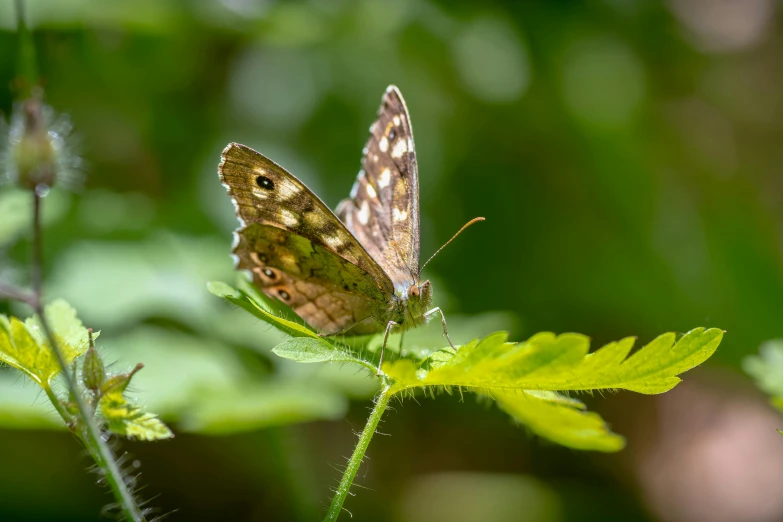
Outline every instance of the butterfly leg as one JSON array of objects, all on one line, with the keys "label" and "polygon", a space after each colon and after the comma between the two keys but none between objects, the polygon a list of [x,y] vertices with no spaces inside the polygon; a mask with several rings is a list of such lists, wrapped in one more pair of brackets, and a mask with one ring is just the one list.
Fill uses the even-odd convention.
[{"label": "butterfly leg", "polygon": [[449,342],[450,346],[456,350],[456,348],[450,337],[448,333],[445,317],[442,311],[439,307],[437,307],[430,310],[424,314],[424,318],[428,318],[436,313],[440,314],[444,334]]},{"label": "butterfly leg", "polygon": [[388,337],[392,328],[400,324],[394,321],[389,321],[387,324],[384,337],[383,343],[382,345],[380,358],[376,375],[381,376],[381,367],[383,360],[384,353],[387,343]]}]

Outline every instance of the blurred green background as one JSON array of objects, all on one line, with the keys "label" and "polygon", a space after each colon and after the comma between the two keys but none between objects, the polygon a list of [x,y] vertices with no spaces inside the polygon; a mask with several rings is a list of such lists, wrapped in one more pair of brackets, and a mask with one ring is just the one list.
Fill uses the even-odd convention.
[{"label": "blurred green background", "polygon": [[[399,85],[412,115],[420,172],[423,259],[472,216],[486,216],[427,267],[436,295],[460,341],[507,328],[517,340],[543,330],[587,333],[596,345],[633,334],[645,343],[662,332],[715,326],[728,332],[716,355],[669,395],[646,398],[627,393],[586,398],[630,444],[617,455],[580,453],[531,438],[498,410],[468,396],[407,401],[388,412],[376,437],[346,507],[356,520],[534,522],[607,520],[768,521],[783,519],[783,443],[774,429],[783,423],[740,370],[740,362],[765,340],[783,335],[783,32],[778,3],[772,0],[610,0],[583,2],[318,1],[224,0],[215,2],[30,0],[27,4],[48,104],[74,125],[68,148],[83,160],[69,177],[85,179],[46,197],[45,251],[48,297],[65,297],[89,326],[103,331],[99,344],[118,370],[145,362],[133,393],[168,420],[178,434],[172,441],[118,445],[139,472],[144,494],[171,520],[319,520],[368,412],[374,381],[350,368],[288,364],[268,352],[280,337],[205,291],[206,280],[235,280],[229,253],[236,217],[215,172],[221,150],[230,140],[247,144],[285,166],[334,208],[353,183],[369,127],[387,84]],[[97,520],[111,497],[95,485],[87,457],[56,421],[33,385],[4,368],[0,375],[0,520]],[[0,279],[28,284],[28,197],[7,186],[0,188]],[[0,109],[7,117],[13,110],[17,52],[13,3],[0,3]],[[0,311],[24,315],[30,311],[4,303]],[[416,334],[439,338],[439,324]]]}]

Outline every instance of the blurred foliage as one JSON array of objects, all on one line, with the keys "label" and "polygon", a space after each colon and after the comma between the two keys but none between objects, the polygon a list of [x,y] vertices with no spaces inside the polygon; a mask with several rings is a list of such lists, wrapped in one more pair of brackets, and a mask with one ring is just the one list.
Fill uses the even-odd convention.
[{"label": "blurred foliage", "polygon": [[[540,331],[585,331],[598,346],[633,334],[648,340],[662,331],[685,331],[696,323],[724,328],[730,333],[712,360],[736,372],[742,359],[765,340],[781,337],[783,187],[780,172],[782,50],[781,23],[772,0],[726,2],[726,10],[711,10],[709,2],[668,1],[514,2],[248,0],[211,2],[27,0],[47,104],[68,115],[76,128],[65,145],[83,160],[84,183],[69,193],[54,188],[44,202],[47,296],[66,298],[87,325],[104,330],[101,349],[123,361],[145,361],[130,391],[178,428],[210,431],[229,419],[195,419],[198,404],[232,399],[231,379],[257,387],[252,404],[238,404],[230,422],[269,430],[228,440],[181,435],[162,448],[131,448],[145,460],[144,477],[162,489],[161,504],[177,520],[202,516],[240,520],[311,520],[321,506],[290,501],[292,491],[309,490],[296,498],[327,498],[335,470],[303,467],[290,457],[310,453],[311,462],[341,463],[353,443],[348,425],[362,425],[366,411],[351,400],[369,398],[376,389],[373,380],[339,365],[300,365],[268,355],[280,335],[213,298],[203,289],[206,280],[231,280],[230,235],[237,221],[215,171],[221,149],[230,141],[244,142],[284,165],[332,206],[349,192],[380,94],[390,82],[400,86],[412,114],[421,178],[422,252],[431,253],[470,217],[485,215],[488,221],[452,244],[430,266],[436,300],[463,344],[473,336],[507,328],[515,339]],[[356,519],[407,520],[414,486],[428,473],[465,469],[533,475],[558,490],[558,497],[527,490],[559,505],[566,520],[649,519],[649,499],[632,478],[630,461],[595,461],[527,440],[500,415],[470,401],[453,410],[446,396],[436,409],[425,402],[390,416],[396,437],[380,439],[364,483],[375,492],[357,497],[352,507]],[[40,516],[87,520],[99,510],[71,498],[94,499],[89,482],[69,481],[50,506],[36,500],[52,483],[24,472],[31,461],[57,462],[58,435],[14,431],[51,426],[36,388],[1,369],[0,410],[1,444],[17,448],[3,466],[1,520]],[[0,279],[26,285],[29,243],[27,199],[5,186],[0,189]],[[12,1],[0,3],[0,86],[0,111],[10,116],[15,98],[17,50]],[[406,334],[402,353],[428,347],[441,334],[436,324]],[[653,417],[654,405],[611,401],[619,409],[601,413],[616,425],[640,410]],[[291,420],[340,419],[347,410],[347,421],[280,428]],[[70,477],[82,474],[83,463],[59,456]],[[272,452],[298,428],[301,436],[289,451]],[[6,314],[27,315],[20,306],[1,304]],[[300,398],[314,388],[321,401],[316,404]],[[181,381],[166,370],[183,367]],[[476,316],[487,323],[462,327]]]},{"label": "blurred foliage", "polygon": [[759,349],[759,355],[747,356],[743,362],[744,370],[755,379],[758,386],[761,390],[770,395],[772,404],[783,412],[783,340],[778,339],[765,342]]}]

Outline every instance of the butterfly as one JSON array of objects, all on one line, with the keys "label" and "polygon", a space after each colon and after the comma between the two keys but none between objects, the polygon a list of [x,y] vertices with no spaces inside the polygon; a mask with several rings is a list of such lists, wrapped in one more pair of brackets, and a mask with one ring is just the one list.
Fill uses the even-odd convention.
[{"label": "butterfly", "polygon": [[[393,330],[402,331],[422,324],[435,315],[440,315],[444,334],[453,348],[441,308],[430,308],[433,296],[431,281],[421,279],[418,170],[409,113],[400,91],[392,84],[384,93],[377,118],[370,128],[370,137],[363,151],[360,171],[349,197],[341,202],[334,213],[305,185],[282,167],[247,146],[231,142],[223,151],[218,169],[220,179],[232,198],[241,226],[236,232],[233,251],[237,268],[250,270],[255,284],[267,295],[280,300],[324,336],[339,335],[363,335],[385,332],[378,369],[379,373],[389,333]],[[476,218],[464,226],[452,239],[469,225],[484,218]]]}]

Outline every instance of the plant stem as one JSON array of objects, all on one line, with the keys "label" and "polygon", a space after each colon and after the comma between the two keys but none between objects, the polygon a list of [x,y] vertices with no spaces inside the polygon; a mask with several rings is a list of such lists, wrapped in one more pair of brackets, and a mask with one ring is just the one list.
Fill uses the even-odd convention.
[{"label": "plant stem", "polygon": [[[125,483],[115,457],[94,421],[93,414],[82,396],[73,376],[69,373],[67,363],[45,316],[42,295],[42,231],[40,215],[41,207],[41,197],[37,191],[33,191],[34,201],[32,275],[35,299],[35,309],[40,319],[40,325],[62,369],[61,374],[78,408],[82,428],[78,434],[98,466],[102,470],[108,484],[120,506],[125,519],[132,522],[144,522],[144,517],[131,492]],[[54,397],[53,401],[56,407],[58,403]]]},{"label": "plant stem", "polygon": [[349,492],[351,486],[360,466],[370,442],[392,395],[391,389],[391,385],[386,384],[375,401],[375,405],[361,434],[330,505],[326,516],[324,522],[335,522],[342,510],[343,504]]},{"label": "plant stem", "polygon": [[32,294],[8,284],[0,283],[0,297],[6,298],[21,302],[26,304],[35,309],[35,298]]},{"label": "plant stem", "polygon": [[15,4],[16,10],[17,29],[19,49],[17,67],[20,80],[18,86],[20,97],[24,98],[29,97],[37,81],[35,50],[30,32],[26,24],[24,8],[24,0],[16,0]]}]

